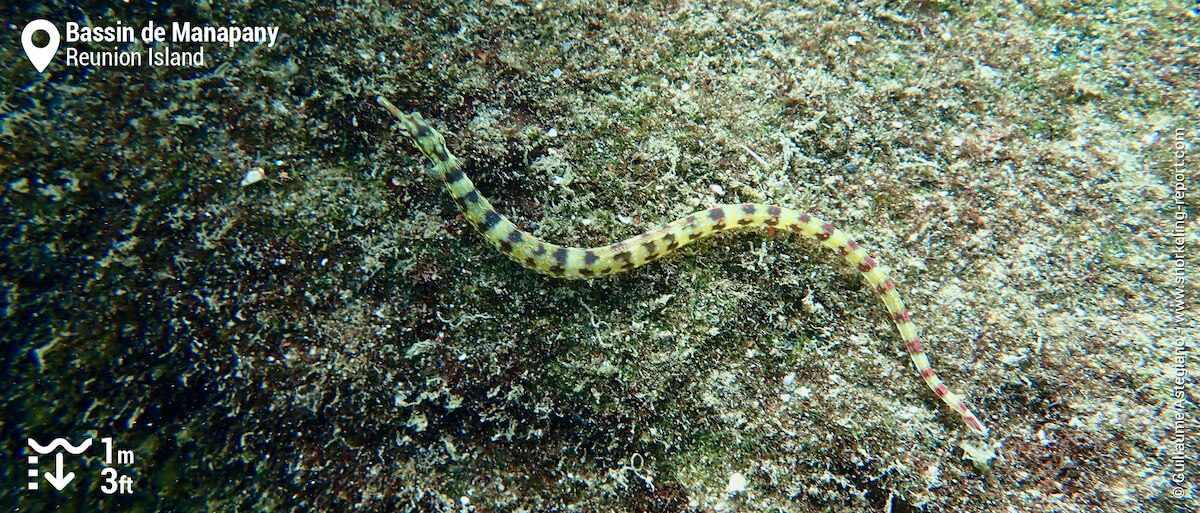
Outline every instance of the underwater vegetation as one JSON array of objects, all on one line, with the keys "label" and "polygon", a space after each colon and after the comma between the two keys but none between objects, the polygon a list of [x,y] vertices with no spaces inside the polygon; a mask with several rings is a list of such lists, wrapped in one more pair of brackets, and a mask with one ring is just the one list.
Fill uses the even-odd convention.
[{"label": "underwater vegetation", "polygon": [[[69,460],[75,479],[65,490],[4,488],[0,500],[24,511],[847,511],[1190,511],[1196,480],[1195,455],[1196,195],[1174,193],[1196,177],[1196,11],[1179,4],[880,2],[693,2],[437,2],[322,4],[5,5],[0,10],[17,30],[28,18],[280,26],[278,45],[205,46],[208,68],[70,67],[57,60],[39,74],[14,45],[2,45],[0,242],[4,348],[0,432],[15,480],[25,479],[30,439],[105,437],[137,459],[118,468],[132,479],[132,494],[108,494],[100,456]],[[428,165],[375,100],[381,95],[444,136],[444,152],[474,184],[446,190],[426,178]],[[829,265],[830,254],[800,237],[715,232],[737,220],[770,225],[774,204],[807,212],[776,223],[820,239],[851,265]],[[530,272],[506,256],[527,250],[541,272],[573,274],[656,263],[602,280],[560,280]],[[924,369],[934,369],[971,402],[943,408]],[[555,253],[545,241],[585,249],[646,234],[634,248]],[[875,307],[883,283],[905,290],[905,306]],[[713,214],[682,241],[688,215]]]}]

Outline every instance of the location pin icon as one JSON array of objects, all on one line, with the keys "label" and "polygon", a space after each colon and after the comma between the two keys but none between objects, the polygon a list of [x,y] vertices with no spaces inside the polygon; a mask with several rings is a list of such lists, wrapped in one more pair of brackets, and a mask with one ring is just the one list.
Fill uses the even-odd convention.
[{"label": "location pin icon", "polygon": [[[22,34],[22,44],[27,57],[39,73],[43,72],[55,55],[60,42],[60,33],[53,23],[44,19],[38,19],[28,23],[24,28]],[[33,43],[33,34],[39,31],[45,31],[49,37],[48,45],[40,48]]]}]

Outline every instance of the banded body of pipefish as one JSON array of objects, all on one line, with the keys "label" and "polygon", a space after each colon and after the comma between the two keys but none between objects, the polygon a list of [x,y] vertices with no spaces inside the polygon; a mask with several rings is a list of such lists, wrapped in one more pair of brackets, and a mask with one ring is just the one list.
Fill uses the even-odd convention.
[{"label": "banded body of pipefish", "polygon": [[798,233],[816,240],[839,255],[849,265],[860,273],[891,316],[911,360],[920,376],[936,396],[958,414],[969,429],[985,437],[988,431],[959,395],[953,392],[935,375],[917,334],[917,330],[891,279],[873,258],[844,232],[817,218],[792,209],[773,205],[748,203],[716,206],[684,217],[662,227],[611,245],[589,248],[564,247],[544,241],[521,229],[495,210],[463,173],[462,161],[448,151],[443,137],[417,113],[405,114],[380,96],[377,101],[399,120],[401,130],[433,164],[426,172],[432,178],[441,180],[466,219],[495,247],[520,265],[542,274],[569,279],[590,279],[628,271],[663,257],[690,243],[723,231],[746,228],[763,227]]}]

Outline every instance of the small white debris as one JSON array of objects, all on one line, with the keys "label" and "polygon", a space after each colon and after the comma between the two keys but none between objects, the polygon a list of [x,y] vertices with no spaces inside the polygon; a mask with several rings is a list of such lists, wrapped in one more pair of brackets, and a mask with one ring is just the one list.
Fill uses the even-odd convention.
[{"label": "small white debris", "polygon": [[565,187],[570,185],[574,181],[575,175],[571,169],[567,169],[567,171],[563,175],[559,176],[554,176],[552,179],[552,183],[556,185]]},{"label": "small white debris", "polygon": [[969,441],[963,441],[958,444],[960,448],[964,450],[963,460],[970,460],[977,469],[984,471],[988,469],[990,461],[998,456],[995,451],[990,445],[977,443]]},{"label": "small white debris", "polygon": [[940,469],[937,464],[932,464],[927,466],[924,472],[921,472],[928,481],[930,485],[936,485],[940,484]]},{"label": "small white debris", "polygon": [[783,385],[786,387],[790,387],[794,381],[796,377],[796,373],[793,372],[786,375],[783,380]]},{"label": "small white debris", "polygon": [[781,402],[785,403],[785,404],[790,402],[791,396],[791,395],[787,393],[780,394],[780,398]]},{"label": "small white debris", "polygon": [[554,138],[558,136],[558,133],[556,129],[552,127],[547,131],[546,136],[548,138]]},{"label": "small white debris", "polygon": [[633,218],[629,216],[622,215],[618,215],[617,217],[618,221],[619,221],[624,224],[632,224],[633,222]]},{"label": "small white debris", "polygon": [[712,193],[718,196],[724,196],[725,192],[722,186],[718,184],[713,184],[709,187]]},{"label": "small white debris", "polygon": [[254,167],[247,172],[240,184],[243,187],[259,182],[265,178],[265,173],[262,167]]},{"label": "small white debris", "polygon": [[811,394],[811,390],[808,388],[803,386],[794,391],[798,396],[803,399],[809,398]]},{"label": "small white debris", "polygon": [[771,166],[756,152],[748,146],[744,144],[738,145],[745,150],[764,170],[770,170]]},{"label": "small white debris", "polygon": [[994,68],[986,65],[982,65],[977,68],[977,73],[980,79],[985,80],[991,80],[997,77],[998,75]]},{"label": "small white debris", "polygon": [[748,481],[742,473],[738,472],[734,472],[730,476],[726,489],[726,491],[729,495],[733,495],[744,492],[748,484]]},{"label": "small white debris", "polygon": [[1027,355],[1022,354],[1020,355],[1005,355],[1000,358],[1000,361],[1002,364],[1012,366],[1024,361],[1028,358]]},{"label": "small white debris", "polygon": [[848,37],[846,41],[848,45],[852,46],[856,46],[858,44],[862,41],[862,37],[858,35],[852,35]]},{"label": "small white debris", "polygon": [[469,506],[471,502],[469,497],[464,495],[460,497],[459,502],[460,500],[461,505],[465,506]]},{"label": "small white debris", "polygon": [[424,431],[428,426],[428,419],[424,414],[417,412],[413,412],[406,424],[410,428],[419,433]]},{"label": "small white debris", "polygon": [[556,68],[552,71],[552,76],[556,79],[561,77],[563,73],[562,69]]}]

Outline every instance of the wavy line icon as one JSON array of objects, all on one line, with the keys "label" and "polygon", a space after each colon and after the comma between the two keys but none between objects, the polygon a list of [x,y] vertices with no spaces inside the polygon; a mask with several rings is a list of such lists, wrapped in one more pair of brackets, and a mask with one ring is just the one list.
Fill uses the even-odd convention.
[{"label": "wavy line icon", "polygon": [[93,440],[90,437],[78,446],[74,446],[64,438],[56,438],[47,445],[43,445],[32,438],[28,438],[28,443],[31,448],[38,453],[44,455],[56,450],[59,446],[75,456],[81,454],[85,451],[92,445]]}]

